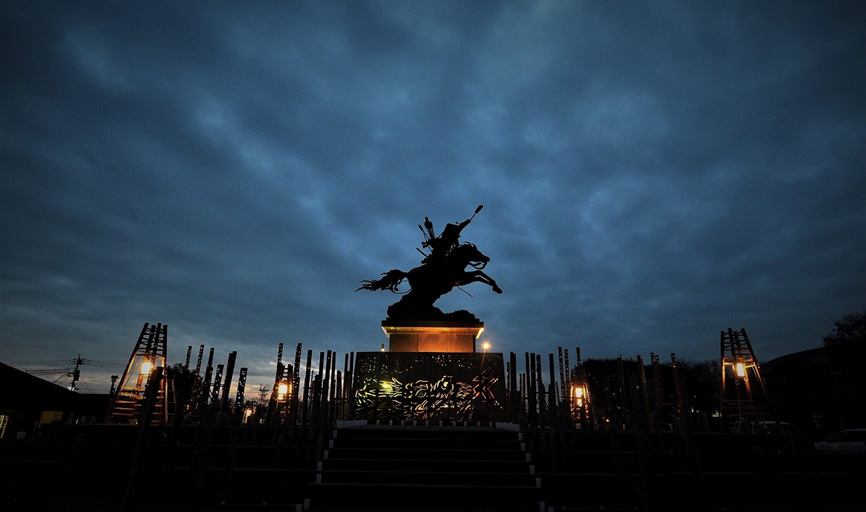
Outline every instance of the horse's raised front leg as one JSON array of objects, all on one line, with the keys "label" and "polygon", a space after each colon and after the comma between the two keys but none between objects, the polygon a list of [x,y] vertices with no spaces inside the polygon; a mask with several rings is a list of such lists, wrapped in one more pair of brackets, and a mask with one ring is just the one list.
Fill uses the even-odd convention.
[{"label": "horse's raised front leg", "polygon": [[481,282],[490,286],[495,293],[502,293],[502,290],[498,286],[495,280],[488,276],[487,274],[480,270],[470,271],[465,273],[465,278],[458,283],[458,285],[463,285],[475,282]]}]

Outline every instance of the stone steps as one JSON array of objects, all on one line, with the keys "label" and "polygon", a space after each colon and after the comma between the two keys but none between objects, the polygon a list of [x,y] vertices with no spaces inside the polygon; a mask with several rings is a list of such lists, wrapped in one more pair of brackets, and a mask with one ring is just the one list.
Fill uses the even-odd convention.
[{"label": "stone steps", "polygon": [[423,427],[355,427],[336,430],[318,465],[316,481],[310,488],[309,509],[317,511],[360,510],[367,508],[378,510],[488,510],[536,512],[542,510],[539,483],[519,432],[489,428]]}]

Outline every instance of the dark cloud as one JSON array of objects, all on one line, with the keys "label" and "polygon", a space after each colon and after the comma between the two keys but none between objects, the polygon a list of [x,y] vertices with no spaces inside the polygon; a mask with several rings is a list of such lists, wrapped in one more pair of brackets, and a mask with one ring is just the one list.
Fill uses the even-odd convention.
[{"label": "dark cloud", "polygon": [[[478,284],[441,299],[442,309],[469,309],[483,319],[497,350],[522,352],[581,346],[586,358],[673,352],[690,359],[717,358],[719,330],[747,328],[760,360],[818,346],[836,318],[862,309],[866,294],[866,171],[864,6],[850,2],[527,2],[276,2],[192,4],[183,2],[6,2],[1,7],[0,129],[0,359],[12,364],[76,356],[124,363],[143,322],[169,324],[171,359],[181,361],[187,345],[216,346],[218,357],[235,349],[254,383],[268,382],[279,342],[341,352],[374,350],[385,340],[379,324],[396,295],[354,291],[359,281],[396,267],[407,270],[420,262],[418,225],[426,215],[438,226],[467,218],[478,203],[486,206],[463,236],[493,258],[487,269],[506,292],[501,296]],[[108,389],[107,377],[93,376],[94,389]]]}]

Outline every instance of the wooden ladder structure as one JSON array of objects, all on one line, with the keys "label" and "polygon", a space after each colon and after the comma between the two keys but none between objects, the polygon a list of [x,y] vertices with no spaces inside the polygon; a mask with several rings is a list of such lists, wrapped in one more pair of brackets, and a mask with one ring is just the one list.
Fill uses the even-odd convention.
[{"label": "wooden ladder structure", "polygon": [[[145,323],[133,350],[116,392],[112,399],[106,421],[108,423],[137,424],[143,420],[142,416],[147,387],[156,368],[161,366],[165,372],[167,357],[167,325],[160,324],[152,325]],[[155,379],[158,387],[150,421],[152,424],[165,425],[168,420],[168,413],[170,409],[169,397],[173,395],[173,383],[169,379]]]},{"label": "wooden ladder structure", "polygon": [[721,357],[721,381],[720,416],[721,424],[723,431],[729,424],[735,432],[748,432],[752,424],[757,421],[773,419],[774,411],[771,400],[760,371],[760,367],[745,329],[736,331],[730,328],[726,331],[721,331],[720,339]]}]

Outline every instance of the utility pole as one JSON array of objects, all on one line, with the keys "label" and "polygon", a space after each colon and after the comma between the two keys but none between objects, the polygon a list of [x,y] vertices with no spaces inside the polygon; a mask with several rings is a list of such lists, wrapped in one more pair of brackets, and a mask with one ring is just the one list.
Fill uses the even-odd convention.
[{"label": "utility pole", "polygon": [[81,358],[79,353],[76,359],[76,364],[74,369],[72,373],[72,382],[70,386],[70,390],[75,391],[76,389],[76,383],[80,377],[80,365],[83,364],[83,360]]},{"label": "utility pole", "polygon": [[263,384],[259,386],[259,403],[261,404],[265,402],[265,398],[270,390],[270,388]]}]

